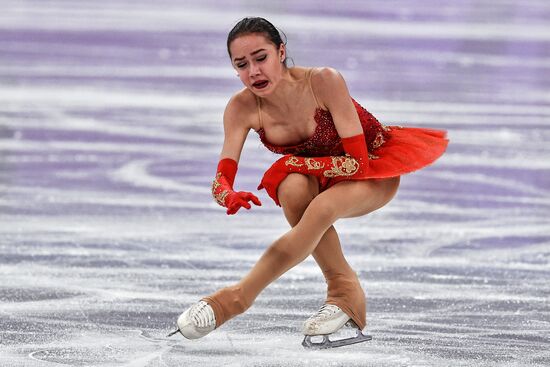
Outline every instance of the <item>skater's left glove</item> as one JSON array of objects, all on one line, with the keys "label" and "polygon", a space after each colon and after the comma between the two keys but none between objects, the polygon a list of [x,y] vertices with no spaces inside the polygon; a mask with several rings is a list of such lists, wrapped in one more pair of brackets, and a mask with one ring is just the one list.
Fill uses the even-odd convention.
[{"label": "skater's left glove", "polygon": [[308,157],[303,157],[291,155],[285,155],[273,164],[270,169],[266,172],[258,188],[259,189],[265,188],[269,196],[273,198],[277,205],[280,205],[277,196],[277,190],[278,186],[286,177],[289,173],[298,173],[310,175],[317,177],[320,182],[326,182],[328,179],[336,177],[346,177],[349,179],[359,179],[364,177],[368,170],[368,152],[364,134],[359,134],[354,136],[341,139],[346,154],[342,156]]},{"label": "skater's left glove", "polygon": [[251,208],[249,201],[251,201],[256,205],[261,206],[260,200],[252,193],[243,191],[235,192],[233,189],[233,185],[237,170],[237,162],[234,160],[229,158],[221,159],[218,165],[216,176],[212,184],[212,194],[217,203],[222,206],[227,208],[227,214],[230,215],[234,214],[242,207],[249,209]]}]

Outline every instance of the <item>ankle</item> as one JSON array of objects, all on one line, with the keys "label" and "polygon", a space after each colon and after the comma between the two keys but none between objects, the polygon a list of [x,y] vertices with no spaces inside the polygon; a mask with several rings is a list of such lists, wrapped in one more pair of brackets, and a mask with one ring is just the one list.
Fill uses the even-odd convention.
[{"label": "ankle", "polygon": [[327,283],[330,283],[334,281],[349,281],[358,282],[359,280],[357,274],[350,268],[346,269],[340,269],[336,270],[332,269],[331,270],[323,271],[323,274]]},{"label": "ankle", "polygon": [[226,287],[219,290],[210,296],[204,298],[202,299],[211,306],[214,312],[216,319],[216,327],[220,326],[227,321],[236,316],[246,311],[250,307],[252,302],[248,300],[242,286],[238,284],[236,285]]}]

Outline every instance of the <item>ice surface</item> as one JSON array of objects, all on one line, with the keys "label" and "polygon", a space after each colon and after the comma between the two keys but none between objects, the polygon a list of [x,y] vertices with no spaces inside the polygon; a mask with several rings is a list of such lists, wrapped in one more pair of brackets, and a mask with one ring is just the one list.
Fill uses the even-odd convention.
[{"label": "ice surface", "polygon": [[[550,5],[542,0],[514,1],[302,1],[252,2],[163,0],[94,2],[3,0],[0,22],[0,366],[546,366],[550,364],[550,97]],[[272,241],[289,229],[280,211],[261,191],[262,207],[230,217],[211,200],[210,187],[223,138],[221,118],[226,101],[241,85],[231,69],[225,50],[225,35],[235,21],[250,14],[264,15],[287,32],[289,52],[297,65],[328,65],[341,70],[354,97],[385,123],[448,129],[451,141],[447,154],[433,166],[403,178],[398,196],[385,208],[366,217],[336,223],[348,259],[358,273],[368,296],[368,326],[371,342],[330,351],[307,351],[302,348],[301,323],[323,302],[325,286],[316,264],[309,258],[266,289],[251,309],[197,342],[165,337],[184,308],[208,294],[241,278]],[[263,149],[254,133],[250,135],[241,159],[236,186],[254,192],[264,170],[277,157]]]}]

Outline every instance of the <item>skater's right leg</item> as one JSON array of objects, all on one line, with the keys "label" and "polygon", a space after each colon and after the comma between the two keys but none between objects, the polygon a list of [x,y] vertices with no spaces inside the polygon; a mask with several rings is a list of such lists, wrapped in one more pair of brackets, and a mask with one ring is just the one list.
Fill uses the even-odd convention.
[{"label": "skater's right leg", "polygon": [[[356,274],[346,260],[343,253],[338,235],[335,229],[332,225],[324,234],[312,255],[322,271],[327,284],[327,296],[325,304],[336,305],[348,315],[360,315],[361,320],[365,318],[366,311],[365,296]],[[291,174],[281,184],[278,191],[278,197],[288,222],[293,227],[299,222],[308,205],[319,192],[317,180],[315,177],[298,174]],[[310,333],[316,333],[319,325],[319,316],[325,316],[325,312],[312,316],[304,325],[304,331]],[[330,317],[338,317],[338,315],[331,314]]]}]

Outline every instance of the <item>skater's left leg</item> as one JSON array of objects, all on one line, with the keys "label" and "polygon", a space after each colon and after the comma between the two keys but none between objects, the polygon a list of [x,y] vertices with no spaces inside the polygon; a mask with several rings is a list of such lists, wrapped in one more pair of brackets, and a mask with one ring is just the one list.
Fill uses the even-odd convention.
[{"label": "skater's left leg", "polygon": [[225,288],[204,299],[214,309],[217,327],[238,314],[242,313],[249,307],[260,292],[269,284],[291,268],[304,260],[316,247],[324,233],[337,219],[361,216],[369,213],[383,206],[392,199],[396,192],[399,184],[399,177],[386,179],[359,181],[345,181],[339,183],[315,197],[309,205],[297,225],[274,242],[264,253],[248,274],[234,286]]}]

